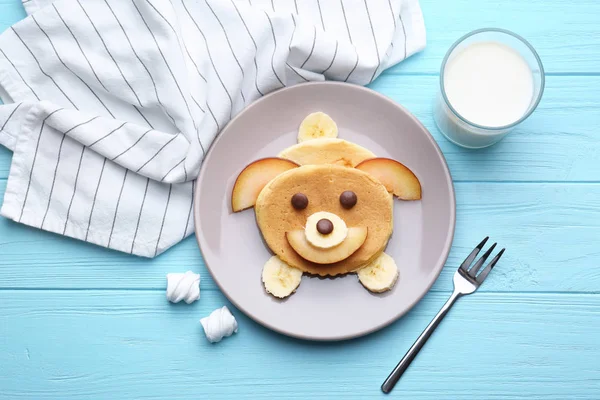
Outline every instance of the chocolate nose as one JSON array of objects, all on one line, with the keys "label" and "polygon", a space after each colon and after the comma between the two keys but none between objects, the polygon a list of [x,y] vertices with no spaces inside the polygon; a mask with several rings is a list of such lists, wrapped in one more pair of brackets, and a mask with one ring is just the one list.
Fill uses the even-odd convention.
[{"label": "chocolate nose", "polygon": [[328,219],[322,219],[317,222],[317,231],[322,234],[324,235],[328,235],[329,234],[333,231],[334,227],[332,222]]}]

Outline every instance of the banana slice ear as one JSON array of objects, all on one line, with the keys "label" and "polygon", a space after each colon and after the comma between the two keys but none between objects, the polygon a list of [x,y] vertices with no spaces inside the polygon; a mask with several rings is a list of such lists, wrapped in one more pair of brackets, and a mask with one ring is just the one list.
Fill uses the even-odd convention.
[{"label": "banana slice ear", "polygon": [[233,211],[238,212],[254,206],[260,192],[265,187],[267,183],[280,174],[288,170],[299,167],[295,162],[280,158],[273,157],[269,158],[264,158],[253,162],[244,168],[237,178],[233,188],[231,202]]},{"label": "banana slice ear", "polygon": [[403,200],[417,200],[421,199],[421,185],[419,180],[410,169],[399,162],[392,159],[384,158],[373,158],[361,162],[355,168],[368,173],[380,181],[386,188],[392,194]]},{"label": "banana slice ear", "polygon": [[298,143],[310,140],[324,138],[336,138],[338,134],[338,128],[336,124],[330,116],[322,112],[315,112],[310,114],[302,121],[298,131],[298,135],[297,137]]}]

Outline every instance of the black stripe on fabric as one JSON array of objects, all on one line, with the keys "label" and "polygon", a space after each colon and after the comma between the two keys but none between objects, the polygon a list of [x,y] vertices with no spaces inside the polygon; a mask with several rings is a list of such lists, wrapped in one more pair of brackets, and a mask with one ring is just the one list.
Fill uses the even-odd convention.
[{"label": "black stripe on fabric", "polygon": [[299,14],[297,0],[294,0],[295,10],[297,15]]},{"label": "black stripe on fabric", "polygon": [[286,64],[295,74],[306,82],[309,82],[309,80],[303,76],[293,67],[288,63],[286,61]]},{"label": "black stripe on fabric", "polygon": [[[73,192],[71,197],[66,215],[66,218],[63,231],[63,236],[66,231],[71,209],[77,189],[78,181],[83,159],[84,154],[87,148],[84,146],[82,146],[82,151],[80,157],[76,174]],[[100,117],[95,117],[85,122],[76,125],[65,132],[65,135],[70,132],[74,129],[78,127],[88,123]]]},{"label": "black stripe on fabric", "polygon": [[142,169],[156,157],[164,148],[174,140],[176,139],[177,135],[174,135],[171,139],[164,144],[154,155],[139,168],[136,171],[136,173],[140,173],[138,172]]},{"label": "black stripe on fabric", "polygon": [[41,26],[36,19],[34,14],[32,14],[32,18],[35,23],[43,34],[45,35],[53,50],[56,56],[63,66],[74,76],[82,83],[83,83],[110,115],[114,118],[114,115],[106,105],[88,84],[78,75],[69,67],[65,63],[58,53],[50,37],[47,33]]},{"label": "black stripe on fabric", "polygon": [[320,3],[320,0],[315,0],[317,1],[318,9],[320,17],[320,19],[322,24],[322,28],[325,32],[325,28],[323,16]]},{"label": "black stripe on fabric", "polygon": [[118,127],[114,129],[102,137],[95,141],[89,145],[87,146],[90,147],[90,148],[102,140],[109,136],[123,127],[128,122],[124,122]]},{"label": "black stripe on fabric", "polygon": [[357,58],[354,66],[347,76],[344,81],[347,82],[350,77],[354,71],[355,71],[357,67],[359,62],[359,57],[357,52]]},{"label": "black stripe on fabric", "polygon": [[[200,130],[198,129],[196,133],[197,133],[196,137],[197,135],[198,142],[204,154],[206,153],[206,151],[204,147],[200,138]],[[204,115],[206,112],[200,105],[196,99],[192,96],[192,99],[193,101],[196,105],[202,112]],[[219,128],[218,122],[217,124],[217,128]],[[214,119],[214,114],[213,117]],[[215,121],[216,123],[216,118]]]},{"label": "black stripe on fabric", "polygon": [[140,208],[137,221],[136,228],[132,242],[130,253],[133,253],[133,251],[140,223],[142,213],[147,193],[150,180],[151,179],[147,178],[146,186],[145,189],[142,202]]},{"label": "black stripe on fabric", "polygon": [[195,191],[195,181],[192,181],[192,194],[190,203],[190,207],[188,213],[186,224],[182,238],[182,240],[186,237],[188,229],[190,219],[193,207],[193,203]]},{"label": "black stripe on fabric", "polygon": [[[182,45],[188,57],[194,66],[197,73],[204,82],[207,83],[207,80],[201,72],[197,64],[188,49],[183,38],[181,40],[180,49]],[[172,31],[176,37],[180,37],[177,32],[173,26],[165,16],[148,0],[145,2],[150,5],[159,16],[165,21]],[[198,141],[203,153],[205,153],[205,149],[200,139],[198,127],[195,126]],[[200,109],[205,114],[205,110],[200,106],[192,93],[190,93],[190,96],[194,102]]]},{"label": "black stripe on fabric", "polygon": [[36,146],[32,163],[28,180],[28,182],[24,199],[21,211],[19,218],[19,223],[21,221],[28,197],[28,194],[30,189],[33,172],[41,139],[46,120],[59,111],[64,110],[64,108],[60,108],[55,110],[46,116],[42,122]]},{"label": "black stripe on fabric", "polygon": [[[169,26],[173,32],[177,37],[181,36],[177,34],[177,32],[173,26],[163,14],[159,12],[159,11],[149,0],[145,0],[155,11]],[[189,52],[184,40],[182,38],[182,44],[190,60],[193,64],[199,76],[206,82],[208,81],[206,79],[200,71],[199,68]]]},{"label": "black stripe on fabric", "polygon": [[388,0],[388,4],[390,9],[390,11],[392,18],[394,27],[394,31],[396,28],[396,20],[393,9],[392,5],[391,0]]},{"label": "black stripe on fabric", "polygon": [[230,106],[230,119],[233,114],[233,100],[230,93],[224,83],[214,63],[208,44],[206,37],[194,18],[192,16],[185,4],[185,0],[182,0],[181,2],[186,12],[193,23],[203,38],[207,51],[208,56],[214,71],[229,100]]},{"label": "black stripe on fabric", "polygon": [[272,70],[277,79],[282,86],[284,87],[286,86],[280,78],[275,69],[274,62],[274,57],[276,53],[277,49],[277,42],[274,30],[274,26],[273,25],[270,17],[269,17],[267,12],[264,12],[264,13],[268,20],[272,33],[273,43],[274,41],[274,47],[271,59],[271,64]]},{"label": "black stripe on fabric", "polygon": [[207,102],[206,105],[212,118],[215,123],[217,127],[217,130],[220,131],[220,129],[221,129],[217,119],[216,118],[209,104]]},{"label": "black stripe on fabric", "polygon": [[97,116],[96,116],[84,122],[77,124],[71,128],[64,132],[65,135],[69,133],[78,127],[89,123],[101,117]]},{"label": "black stripe on fabric", "polygon": [[[352,36],[350,30],[343,3],[343,0],[340,0],[340,3],[347,30],[348,36],[351,44],[353,44]],[[355,50],[357,57],[356,61],[354,66],[347,76],[344,81],[347,82],[350,77],[357,67],[359,60],[359,55],[356,49]]]},{"label": "black stripe on fabric", "polygon": [[[110,57],[118,70],[123,79],[127,85],[131,90],[138,102],[139,106],[143,108],[140,100],[137,94],[124,75],[120,67],[116,61],[112,54],[109,50],[104,40],[100,34],[98,30],[94,24],[79,0],[75,0],[83,11],[91,25],[97,34],[105,49],[107,53]],[[138,113],[151,128],[153,128],[153,126],[146,117],[137,106],[133,105]]]},{"label": "black stripe on fabric", "polygon": [[1,48],[0,47],[0,51],[7,60],[11,65],[15,71],[19,76],[23,82],[30,90],[39,102],[40,99],[33,89],[25,80],[21,74],[17,69],[10,59],[7,56]]},{"label": "black stripe on fabric", "polygon": [[108,242],[107,247],[110,248],[110,244],[112,240],[112,236],[113,234],[117,216],[119,208],[122,195],[129,170],[127,169],[126,169],[123,180],[122,184],[117,201],[117,202],[114,215]]},{"label": "black stripe on fabric", "polygon": [[311,50],[307,58],[300,67],[300,68],[304,68],[305,64],[308,62],[312,55],[315,47],[316,41],[316,26],[313,26],[314,30],[313,42]]},{"label": "black stripe on fabric", "polygon": [[151,130],[148,130],[137,139],[135,143],[134,143],[128,148],[122,152],[118,155],[111,159],[111,161],[114,161],[121,156],[130,150],[142,140],[146,135],[147,134],[153,130],[154,129],[149,129]]},{"label": "black stripe on fabric", "polygon": [[38,59],[37,58],[21,37],[14,28],[14,27],[9,28],[13,31],[18,38],[34,59],[40,70],[45,76],[49,78],[64,96],[71,104],[75,109],[78,109],[73,102],[63,90],[49,74],[44,71]]},{"label": "black stripe on fabric", "polygon": [[[83,156],[86,148],[83,146],[79,161],[73,192],[71,197],[67,212],[63,231],[63,235],[66,231],[67,225],[73,200],[76,192]],[[64,133],[63,140],[66,135],[70,132],[79,127],[93,121],[100,116],[96,116],[87,121],[78,124],[69,129]],[[58,162],[60,161],[60,149],[59,151],[59,161],[57,161],[57,164],[56,170],[58,166]],[[50,196],[52,196],[52,191],[51,189]],[[49,203],[50,205],[51,198],[49,198]],[[55,169],[55,179],[56,177],[56,171]],[[54,181],[52,187],[54,186]],[[62,141],[61,146],[62,148]]]},{"label": "black stripe on fabric", "polygon": [[202,112],[203,113],[204,113],[207,111],[203,109],[198,102],[193,96],[192,99],[196,105]]},{"label": "black stripe on fabric", "polygon": [[20,107],[21,107],[22,103],[23,102],[17,104],[17,105],[9,115],[8,117],[0,129],[0,131],[4,130],[4,129],[7,125],[11,118]]},{"label": "black stripe on fabric", "polygon": [[164,213],[158,238],[157,239],[155,251],[154,255],[156,256],[158,249],[163,230],[166,217],[168,209],[170,203],[172,188],[172,184],[170,184],[169,187],[169,191]]},{"label": "black stripe on fabric", "polygon": [[190,116],[193,126],[197,130],[196,123],[186,98],[182,91],[180,86],[163,53],[158,43],[153,31],[152,31],[143,15],[137,6],[134,0],[132,0],[133,4],[141,18],[144,24],[148,30],[155,44],[157,49],[163,60],[183,100],[187,110]]},{"label": "black stripe on fabric", "polygon": [[275,12],[275,9],[274,0],[271,0],[271,3],[272,11]]},{"label": "black stripe on fabric", "polygon": [[[185,51],[190,59],[190,60],[196,69],[196,71],[200,77],[201,78],[206,82],[207,82],[206,78],[201,74],[200,69],[192,57],[183,39],[181,39],[181,42]],[[173,26],[165,16],[161,14],[159,10],[149,1],[151,0],[146,0],[146,4],[147,2],[156,12],[169,26],[175,35],[175,36],[179,37],[178,33],[177,32]]]},{"label": "black stripe on fabric", "polygon": [[334,52],[334,54],[332,58],[331,62],[328,67],[324,70],[320,73],[324,75],[332,66],[335,60],[338,50],[339,43],[336,39],[336,46]]},{"label": "black stripe on fabric", "polygon": [[88,221],[88,227],[87,225],[86,235],[84,240],[87,241],[88,239],[89,232],[92,218],[100,185],[101,183],[107,160],[105,157],[103,163],[101,170],[97,185],[93,199],[93,200]]},{"label": "black stripe on fabric", "polygon": [[93,22],[81,3],[80,0],[75,0],[82,10],[102,43],[107,53],[110,57],[117,68],[119,72],[123,79],[134,95],[140,107],[142,107],[141,102],[137,94],[127,79],[124,75],[123,72],[110,51],[109,50],[104,40]]},{"label": "black stripe on fabric", "polygon": [[297,26],[295,19],[294,14],[290,14],[293,22],[294,27],[291,35],[289,44],[288,49],[289,53],[291,53],[291,47],[293,40],[293,39]]},{"label": "black stripe on fabric", "polygon": [[399,17],[403,31],[404,41],[404,59],[406,59],[407,55],[407,40],[405,28],[402,17],[402,16],[400,12]]},{"label": "black stripe on fabric", "polygon": [[255,79],[255,86],[258,93],[262,96],[265,94],[260,90],[260,89],[258,85],[258,66],[256,57],[257,55],[257,46],[256,42],[247,25],[240,12],[236,5],[234,0],[230,0],[236,11],[249,36],[254,46],[255,50],[254,58],[255,72],[256,70]]},{"label": "black stripe on fabric", "polygon": [[136,57],[147,73],[152,83],[155,94],[157,101],[162,108],[165,113],[169,118],[174,125],[176,125],[175,120],[166,107],[161,101],[159,97],[156,84],[149,70],[139,56],[132,44],[129,37],[126,32],[123,26],[110,5],[107,0],[104,0],[111,13],[117,22],[127,41],[132,51]]},{"label": "black stripe on fabric", "polygon": [[73,33],[70,28],[66,23],[65,21],[56,7],[54,3],[51,3],[52,6],[63,23],[75,41],[81,53],[86,61],[92,72],[101,86],[105,89],[104,90],[108,92],[108,90],[104,84],[102,82],[98,76],[95,70],[87,57],[80,44],[78,39],[77,38]]},{"label": "black stripe on fabric", "polygon": [[340,3],[344,19],[347,30],[348,36],[351,43],[353,43],[352,37],[349,26],[345,11],[345,6],[344,8],[343,0],[340,0]]},{"label": "black stripe on fabric", "polygon": [[[225,37],[230,50],[241,72],[242,77],[242,81],[243,81],[245,76],[244,71],[234,51],[230,41],[229,37],[225,28],[221,21],[209,3],[208,0],[205,0],[205,2],[212,13],[221,27]],[[241,97],[245,105],[246,101],[242,89],[240,89],[240,91]]]},{"label": "black stripe on fabric", "polygon": [[[184,158],[176,164],[162,177],[160,181],[163,182],[166,177],[178,166],[185,161],[185,158]],[[186,179],[187,181],[187,178]]]},{"label": "black stripe on fabric", "polygon": [[[173,26],[165,16],[148,0],[146,0],[146,3],[151,6],[156,13],[160,16],[171,29],[175,36],[178,37],[180,36],[177,32]],[[183,46],[190,60],[194,66],[199,76],[206,82],[207,82],[206,78],[204,77],[196,63],[190,53],[183,38],[180,47]],[[198,128],[192,116],[192,120],[192,121],[196,130],[198,142],[204,154],[205,152],[204,147],[200,140]],[[200,109],[204,114],[205,112],[194,97],[192,93],[189,94],[192,100]],[[192,115],[190,112],[190,117]],[[157,98],[158,100],[158,93]]]},{"label": "black stripe on fabric", "polygon": [[185,163],[185,159],[183,164],[184,174],[184,180],[187,181],[188,179],[188,175]]},{"label": "black stripe on fabric", "polygon": [[66,134],[63,134],[60,144],[58,152],[57,161],[54,170],[52,183],[50,189],[46,210],[43,217],[42,222],[40,226],[40,229],[42,229],[49,210],[49,208],[51,201],[56,180],[57,172],[61,158],[61,155],[64,142],[65,138],[67,137]]},{"label": "black stripe on fabric", "polygon": [[80,171],[81,169],[83,157],[87,148],[83,145],[79,161],[78,169],[77,170],[75,180],[73,192],[70,200],[66,215],[66,218],[63,230],[63,235],[65,235],[70,215],[71,208],[72,206],[77,189]]},{"label": "black stripe on fabric", "polygon": [[374,71],[371,77],[369,82],[372,82],[376,74],[380,67],[381,63],[379,51],[376,37],[368,6],[367,0],[364,0],[365,7],[370,26],[374,43],[377,57],[377,66]]}]

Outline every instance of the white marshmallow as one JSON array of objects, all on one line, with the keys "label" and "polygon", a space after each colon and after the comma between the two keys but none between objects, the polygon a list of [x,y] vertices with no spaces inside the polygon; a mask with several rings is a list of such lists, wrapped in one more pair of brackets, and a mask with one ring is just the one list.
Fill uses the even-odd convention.
[{"label": "white marshmallow", "polygon": [[212,343],[219,342],[224,337],[230,336],[237,331],[238,326],[234,316],[231,313],[225,305],[222,308],[214,310],[209,316],[201,319],[200,322],[202,324],[207,340]]},{"label": "white marshmallow", "polygon": [[184,273],[167,273],[167,285],[166,294],[167,298],[170,302],[177,303],[183,300],[188,304],[192,303],[200,298],[200,290],[199,286],[200,280],[200,275],[196,274],[191,271],[188,271]]}]

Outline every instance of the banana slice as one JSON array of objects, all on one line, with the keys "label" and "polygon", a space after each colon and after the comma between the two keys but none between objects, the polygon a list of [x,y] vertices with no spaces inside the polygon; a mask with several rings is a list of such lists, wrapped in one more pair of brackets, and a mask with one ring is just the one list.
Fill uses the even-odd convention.
[{"label": "banana slice", "polygon": [[262,278],[266,291],[276,297],[281,298],[285,298],[294,292],[300,284],[303,272],[296,268],[290,266],[276,256],[272,256],[264,265],[262,274]]},{"label": "banana slice", "polygon": [[362,285],[371,292],[381,293],[391,289],[397,281],[399,275],[397,266],[392,257],[383,252],[379,256],[368,265],[357,271],[358,278]]},{"label": "banana slice", "polygon": [[321,138],[336,138],[338,134],[338,129],[336,123],[326,114],[322,112],[317,112],[309,114],[300,125],[297,138],[299,142]]},{"label": "banana slice", "polygon": [[[306,238],[311,245],[322,249],[326,249],[334,247],[338,245],[346,239],[348,232],[347,226],[342,218],[330,212],[321,211],[310,215],[307,219],[305,231]],[[333,228],[329,234],[321,234],[317,228],[318,222],[323,219],[329,220],[332,224]]]}]

